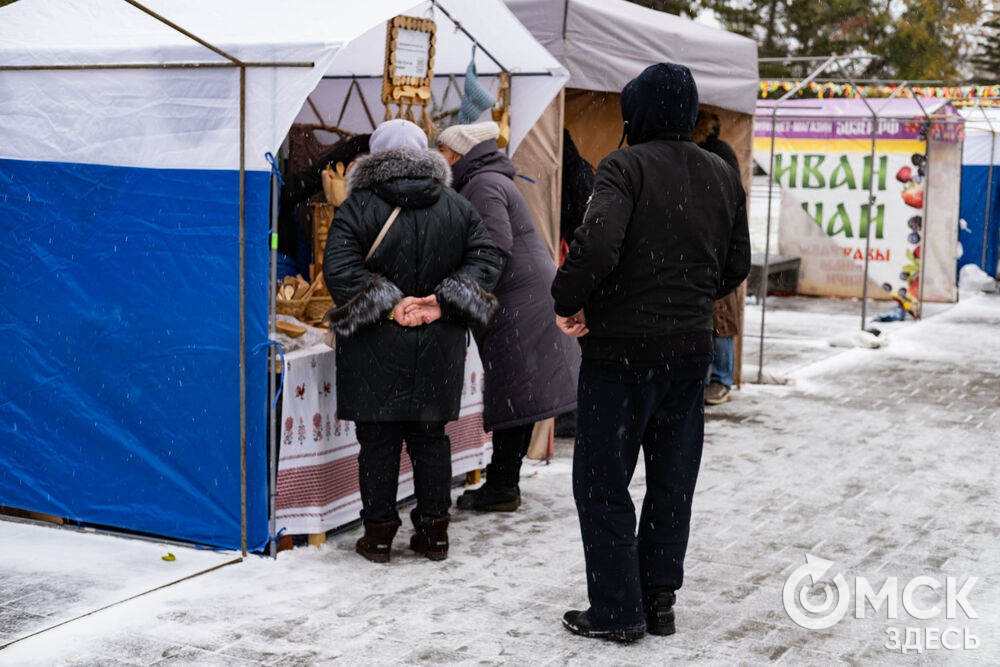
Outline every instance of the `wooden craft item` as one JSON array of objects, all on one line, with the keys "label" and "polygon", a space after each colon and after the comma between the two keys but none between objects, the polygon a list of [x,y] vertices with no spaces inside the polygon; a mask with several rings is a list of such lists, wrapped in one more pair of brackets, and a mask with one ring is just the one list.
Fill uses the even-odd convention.
[{"label": "wooden craft item", "polygon": [[303,335],[308,329],[306,326],[300,325],[290,322],[282,320],[277,320],[275,323],[275,329],[279,332],[291,338],[297,338]]},{"label": "wooden craft item", "polygon": [[329,164],[321,173],[322,181],[324,193],[328,203],[338,207],[345,201],[348,195],[348,191],[346,174],[347,170],[342,162],[338,162],[335,168]]},{"label": "wooden craft item", "polygon": [[[436,24],[433,20],[399,15],[391,19],[387,23],[385,64],[383,76],[382,101],[385,106],[385,120],[399,118],[416,121],[413,106],[421,107],[420,122],[426,133],[434,128],[426,109],[431,100],[431,86],[433,79],[433,68],[436,49]],[[425,76],[400,75],[397,67],[400,30],[429,33]],[[391,110],[394,104],[397,111]]]},{"label": "wooden craft item", "polygon": [[509,144],[510,138],[510,75],[505,72],[499,75],[500,83],[497,96],[497,103],[492,112],[492,119],[499,124],[499,136],[497,140],[498,148],[504,148]]},{"label": "wooden craft item", "polygon": [[314,269],[311,273],[312,278],[322,275],[322,263],[329,231],[329,228],[336,211],[336,206],[329,203],[315,203],[311,205],[313,240],[312,248]]}]

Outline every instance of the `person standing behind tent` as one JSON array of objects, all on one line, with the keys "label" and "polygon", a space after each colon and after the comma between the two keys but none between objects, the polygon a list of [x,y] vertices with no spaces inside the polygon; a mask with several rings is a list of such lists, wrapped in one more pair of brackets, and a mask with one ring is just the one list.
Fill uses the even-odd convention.
[{"label": "person standing behind tent", "polygon": [[[721,159],[695,146],[690,139],[698,107],[697,87],[687,67],[664,62],[648,68],[623,88],[620,100],[629,146],[607,156],[598,167],[591,205],[552,286],[557,323],[569,335],[580,339],[582,350],[573,469],[573,490],[581,527],[590,609],[567,611],[562,622],[570,632],[589,637],[631,642],[647,632],[662,635],[674,633],[674,592],[682,586],[692,499],[700,463],[704,432],[703,390],[712,352],[712,303],[740,285],[750,270],[750,251],[744,192],[736,173]],[[645,458],[646,490],[637,535],[635,509],[628,490],[641,447]]]},{"label": "person standing behind tent", "polygon": [[[740,335],[739,314],[741,291],[737,289],[715,302],[713,309],[713,359],[704,398],[706,405],[717,405],[729,401],[734,380],[735,349],[734,336]],[[740,169],[737,157],[731,146],[720,138],[721,125],[717,114],[706,111],[699,111],[691,139],[700,147],[723,158],[730,167],[739,175]]]},{"label": "person standing behind tent", "polygon": [[548,290],[556,270],[536,228],[526,201],[514,184],[515,166],[497,147],[498,125],[492,122],[447,127],[437,139],[439,149],[451,166],[455,188],[476,207],[500,252],[502,272],[495,291],[500,306],[487,327],[473,329],[485,368],[484,429],[492,431],[493,457],[486,469],[486,483],[478,489],[466,491],[458,500],[458,508],[480,511],[512,511],[521,505],[519,478],[522,461],[530,443],[534,423],[575,409],[579,347],[560,333],[551,317],[553,302]]},{"label": "person standing behind tent", "polygon": [[[326,316],[337,336],[337,393],[339,418],[355,421],[360,450],[358,460],[364,534],[356,543],[356,551],[373,562],[389,562],[392,539],[401,523],[396,505],[401,448],[404,438],[412,463],[417,504],[410,516],[416,529],[409,546],[434,561],[447,558],[452,456],[444,424],[459,417],[468,324],[485,325],[496,309],[496,299],[490,292],[499,275],[498,253],[473,206],[449,187],[452,173],[441,155],[427,148],[426,134],[410,121],[392,120],[379,125],[370,139],[371,155],[358,159],[348,178],[350,193],[331,224],[324,256],[324,279],[337,305]],[[421,305],[406,312],[419,296]]]}]

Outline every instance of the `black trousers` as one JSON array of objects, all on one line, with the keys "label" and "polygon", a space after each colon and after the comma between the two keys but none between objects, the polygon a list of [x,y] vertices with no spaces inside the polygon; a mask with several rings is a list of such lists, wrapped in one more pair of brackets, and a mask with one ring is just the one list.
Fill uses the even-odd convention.
[{"label": "black trousers", "polygon": [[534,424],[529,424],[494,430],[492,434],[493,451],[492,458],[486,469],[486,485],[497,488],[514,488],[518,487],[522,461],[529,448]]},{"label": "black trousers", "polygon": [[[580,369],[573,469],[573,489],[580,522],[586,565],[590,609],[587,616],[594,628],[605,630],[644,630],[643,597],[682,587],[683,566],[688,540],[692,498],[700,464],[704,431],[704,382],[712,355],[691,355],[655,362],[622,363],[584,359]],[[636,515],[629,488],[641,447],[645,459],[646,491],[636,533]]]},{"label": "black trousers", "polygon": [[451,500],[451,450],[449,438],[445,434],[445,422],[358,422],[356,431],[360,447],[358,459],[359,471],[359,482],[362,504],[361,519],[367,522],[379,523],[398,520],[397,497],[401,450],[404,440],[412,463],[417,504],[411,515],[415,527],[419,527],[430,520],[449,516]]}]

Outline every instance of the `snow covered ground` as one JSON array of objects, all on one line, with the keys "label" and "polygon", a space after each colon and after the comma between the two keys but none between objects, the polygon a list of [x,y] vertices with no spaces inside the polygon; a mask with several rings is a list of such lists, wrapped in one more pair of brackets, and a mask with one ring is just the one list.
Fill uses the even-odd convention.
[{"label": "snow covered ground", "polygon": [[[526,464],[522,483],[525,505],[511,515],[476,515],[454,510],[451,556],[436,564],[406,551],[409,528],[400,531],[390,565],[373,565],[353,553],[356,530],[333,536],[324,548],[301,547],[272,559],[253,557],[88,615],[0,649],[0,665],[251,665],[378,664],[643,665],[679,662],[698,664],[1000,664],[1000,497],[997,493],[1000,453],[1000,296],[976,295],[920,321],[884,326],[888,344],[877,349],[835,348],[828,343],[859,329],[858,302],[797,298],[768,300],[765,368],[787,384],[745,384],[732,401],[708,412],[704,460],[696,497],[685,587],[677,594],[678,633],[625,646],[574,637],[559,625],[564,610],[586,606],[582,553],[570,486],[571,441],[560,441],[552,465]],[[233,559],[233,555],[5,521],[0,526],[0,645]],[[845,618],[827,630],[808,630],[793,623],[782,606],[782,585],[805,563],[806,554],[834,563],[807,595],[814,606],[823,601],[822,585],[842,573],[853,595]],[[934,649],[905,655],[885,649],[893,627],[903,642],[906,629],[951,628],[979,637],[978,649]],[[877,590],[889,576],[898,579],[898,619],[887,619],[887,606],[855,619],[853,589],[861,576]],[[945,577],[978,578],[966,598],[979,618],[946,618]],[[904,585],[918,575],[935,578],[942,588],[917,587],[913,600],[917,608],[941,607],[940,616],[924,621],[909,616],[900,600]],[[754,319],[760,310],[748,307],[746,380],[756,378]],[[636,498],[642,497],[642,467],[633,485]]]}]

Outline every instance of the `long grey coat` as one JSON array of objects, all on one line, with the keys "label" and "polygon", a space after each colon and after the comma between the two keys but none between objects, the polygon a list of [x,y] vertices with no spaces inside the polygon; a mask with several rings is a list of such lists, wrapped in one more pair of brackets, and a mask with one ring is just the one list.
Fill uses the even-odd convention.
[{"label": "long grey coat", "polygon": [[580,358],[579,346],[556,327],[553,314],[554,303],[549,291],[556,269],[537,231],[526,202],[512,181],[517,171],[509,159],[497,150],[495,141],[490,140],[476,146],[452,167],[455,189],[471,202],[481,217],[501,256],[502,271],[494,293],[500,305],[486,328],[473,327],[485,370],[484,429],[494,430],[532,423],[573,410],[576,406],[576,389]]}]

